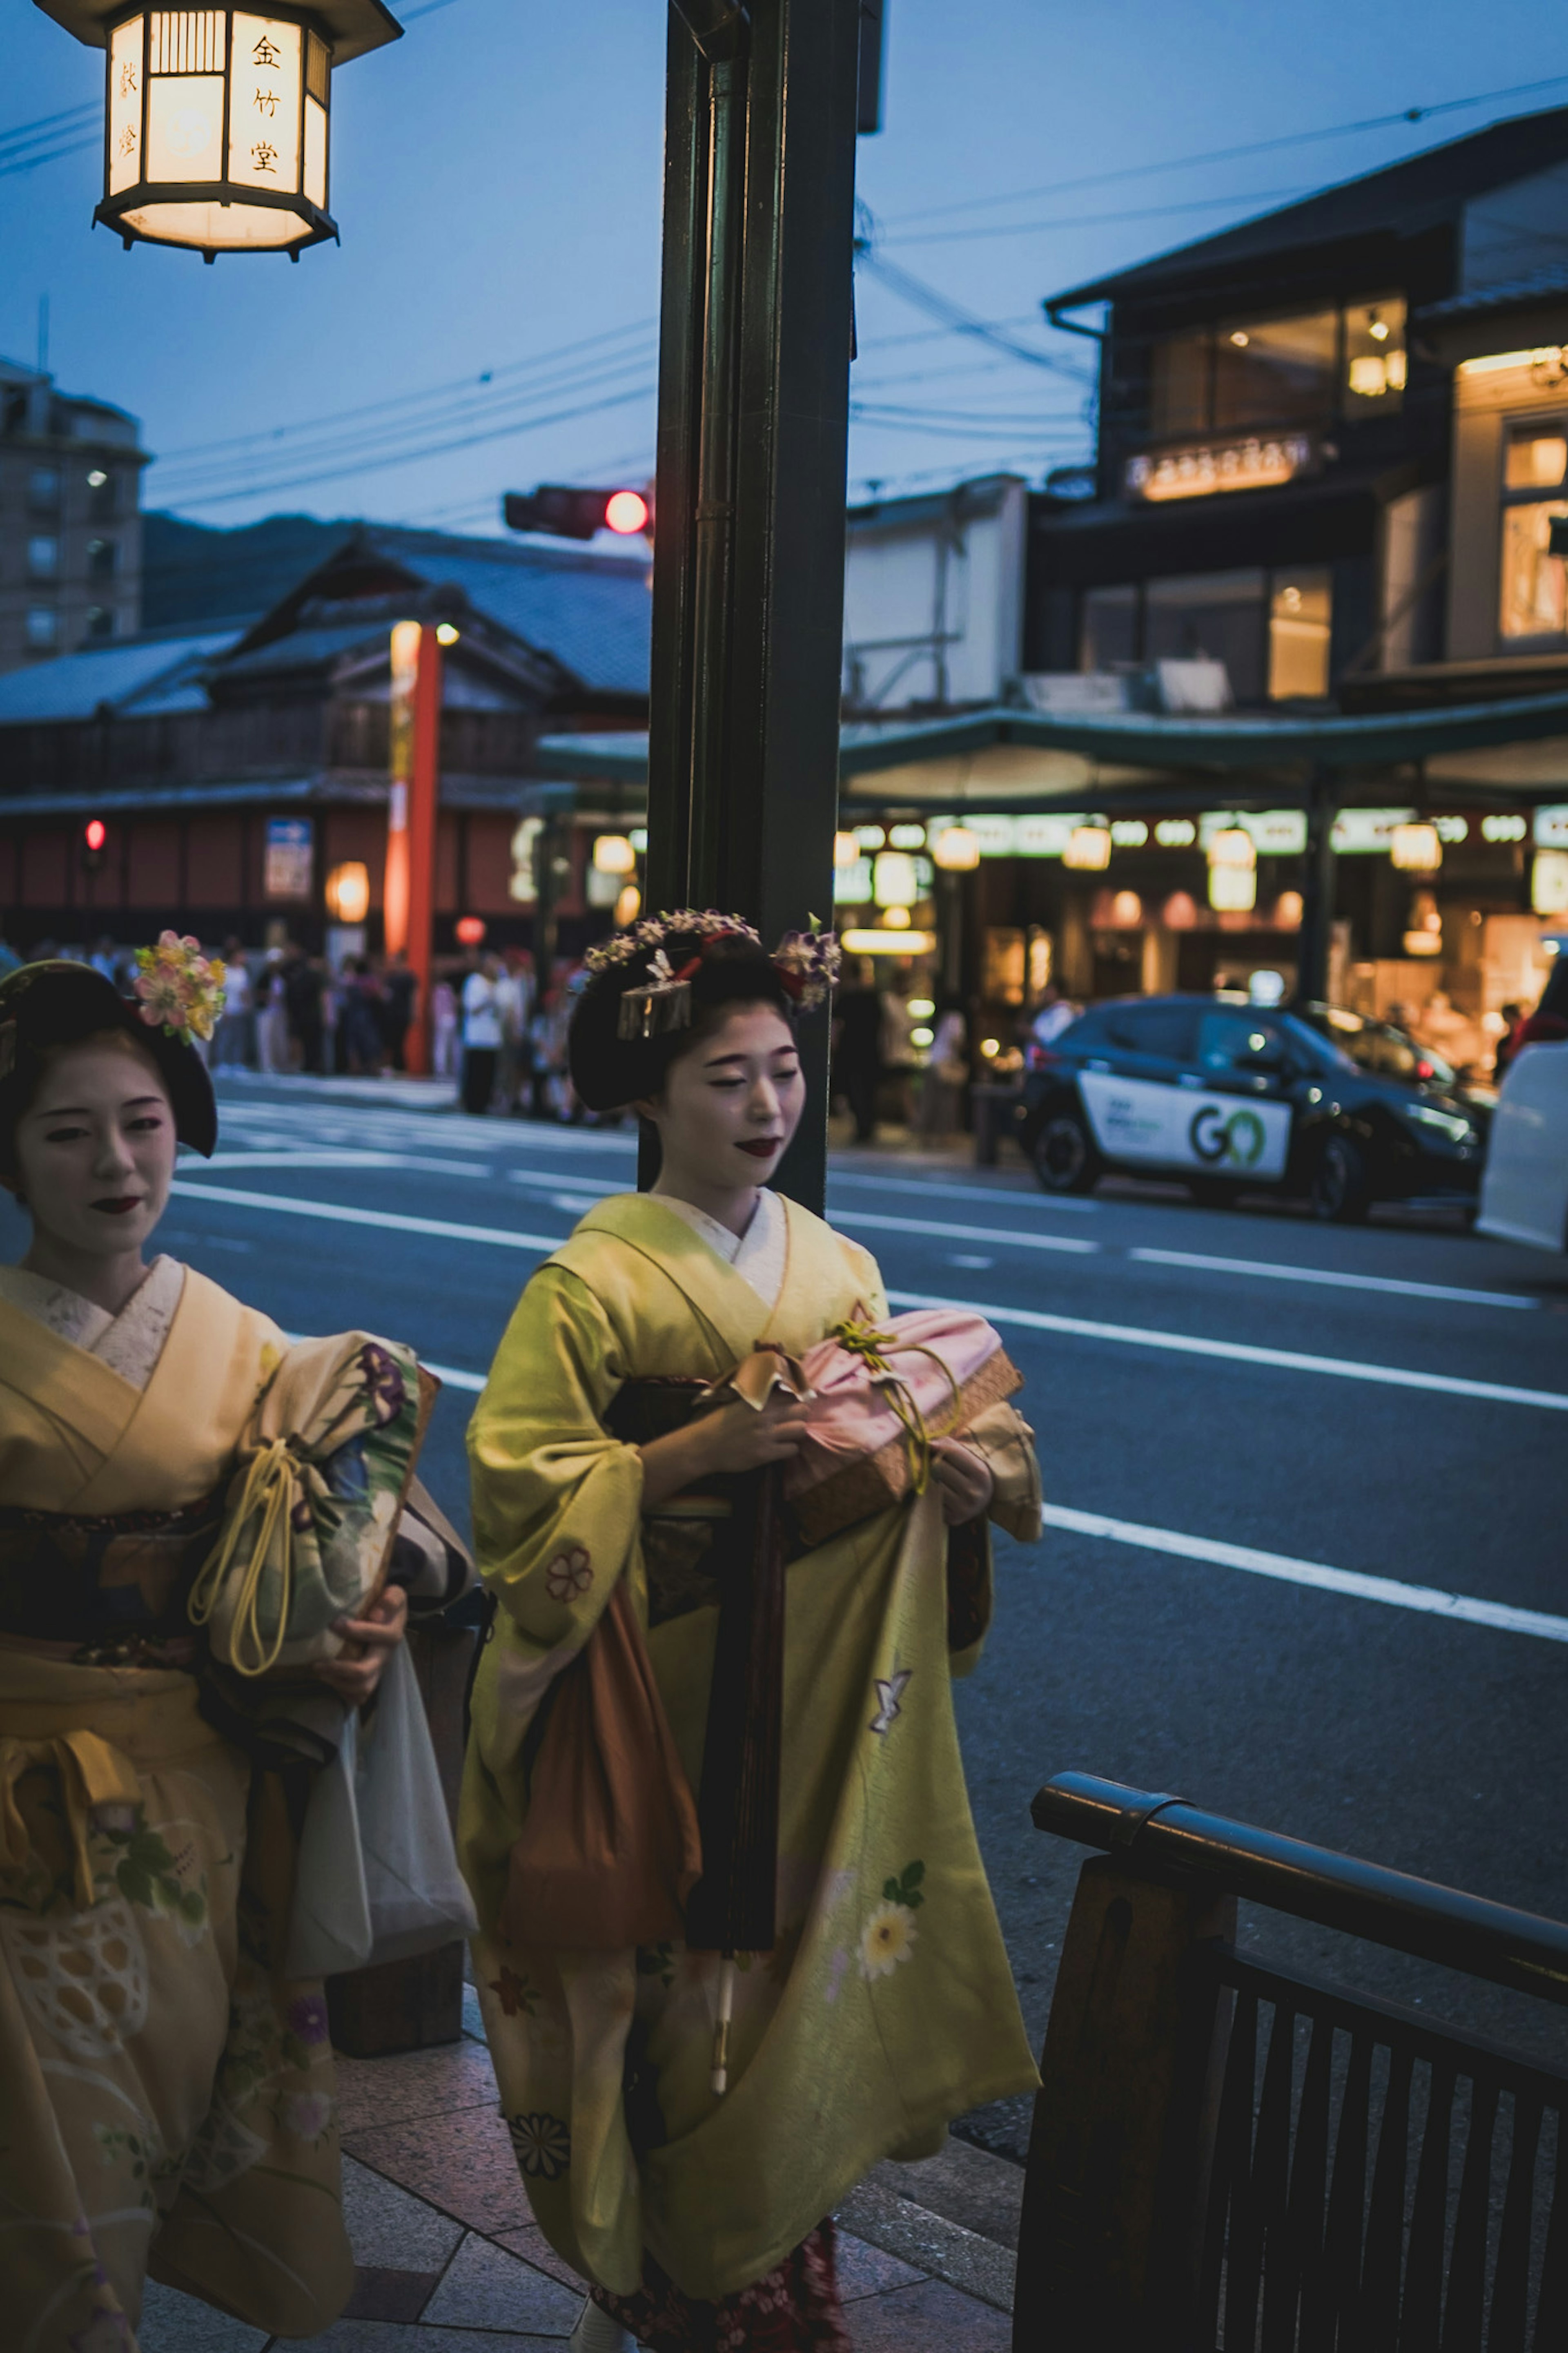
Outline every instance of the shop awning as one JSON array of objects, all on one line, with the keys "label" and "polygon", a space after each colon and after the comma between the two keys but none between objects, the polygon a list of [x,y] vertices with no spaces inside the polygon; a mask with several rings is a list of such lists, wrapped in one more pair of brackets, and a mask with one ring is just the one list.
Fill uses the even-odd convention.
[{"label": "shop awning", "polygon": [[[1091,807],[1095,802],[1211,796],[1217,777],[1235,799],[1266,793],[1276,806],[1307,801],[1316,770],[1335,770],[1347,798],[1385,779],[1388,769],[1425,763],[1428,779],[1447,791],[1510,799],[1568,794],[1568,691],[1418,712],[1194,717],[1141,712],[1043,714],[1000,706],[933,720],[847,724],[840,733],[840,776],[848,798],[952,807],[992,805]],[[542,768],[563,780],[647,784],[647,737],[639,733],[547,736],[536,747]]]}]

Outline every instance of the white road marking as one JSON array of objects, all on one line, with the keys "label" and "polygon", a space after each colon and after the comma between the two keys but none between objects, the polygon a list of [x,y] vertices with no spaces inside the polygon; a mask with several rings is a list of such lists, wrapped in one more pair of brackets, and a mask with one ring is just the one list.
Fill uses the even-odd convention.
[{"label": "white road marking", "polygon": [[431,1362],[421,1356],[419,1360],[424,1368],[447,1386],[464,1391],[476,1394],[482,1393],[488,1377]]},{"label": "white road marking", "polygon": [[476,1242],[534,1252],[552,1252],[566,1240],[565,1236],[546,1237],[506,1229],[286,1197],[234,1187],[177,1180],[170,1187],[173,1193],[189,1198],[215,1199],[234,1205],[323,1220]]},{"label": "white road marking", "polygon": [[922,1195],[929,1198],[976,1200],[993,1204],[1001,1199],[1056,1213],[1099,1215],[1103,1204],[1084,1198],[1050,1196],[1019,1187],[950,1185],[940,1180],[904,1179],[848,1174],[830,1166],[827,1176],[828,1189],[846,1188]]},{"label": "white road marking", "polygon": [[1327,1286],[1365,1290],[1459,1303],[1514,1309],[1536,1309],[1541,1303],[1536,1297],[1415,1281],[1139,1246],[1125,1253],[1131,1260]]},{"label": "white road marking", "polygon": [[911,1219],[873,1213],[838,1209],[835,1213],[838,1222],[852,1227],[963,1240],[982,1240],[994,1244],[1071,1254],[1099,1254],[1101,1245],[1096,1241],[1071,1237],[1030,1233],[1010,1229]]},{"label": "white road marking", "polygon": [[[963,1308],[999,1324],[1290,1370],[1558,1411],[1568,1411],[1568,1394],[1204,1338],[925,1293],[894,1291],[888,1296],[898,1306]],[[310,1200],[180,1179],[170,1187],[174,1194],[289,1215],[395,1231],[405,1231],[541,1253],[551,1253],[568,1239]]]},{"label": "white road marking", "polygon": [[1458,1621],[1518,1632],[1557,1642],[1568,1642],[1568,1618],[1519,1608],[1441,1589],[1349,1571],[1250,1547],[1186,1535],[1048,1504],[1042,1514],[1047,1525],[1077,1534]]},{"label": "white road marking", "polygon": [[889,1293],[889,1303],[897,1306],[965,1309],[995,1323],[1187,1355],[1212,1357],[1372,1383],[1568,1412],[1568,1394],[1531,1388],[1183,1335],[900,1290]]},{"label": "white road marking", "polygon": [[204,1170],[241,1170],[268,1167],[305,1167],[388,1170],[405,1168],[464,1177],[489,1177],[493,1173],[488,1163],[413,1155],[388,1149],[365,1149],[358,1147],[320,1146],[218,1152],[205,1161],[197,1158],[179,1165],[195,1174]]}]

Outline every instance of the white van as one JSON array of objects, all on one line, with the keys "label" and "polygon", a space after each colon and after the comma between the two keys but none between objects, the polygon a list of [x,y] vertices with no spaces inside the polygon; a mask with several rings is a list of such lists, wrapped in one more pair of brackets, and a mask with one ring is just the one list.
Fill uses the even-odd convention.
[{"label": "white van", "polygon": [[1496,1237],[1559,1251],[1568,1250],[1568,1041],[1527,1045],[1507,1071],[1493,1117],[1481,1188],[1478,1229]]}]

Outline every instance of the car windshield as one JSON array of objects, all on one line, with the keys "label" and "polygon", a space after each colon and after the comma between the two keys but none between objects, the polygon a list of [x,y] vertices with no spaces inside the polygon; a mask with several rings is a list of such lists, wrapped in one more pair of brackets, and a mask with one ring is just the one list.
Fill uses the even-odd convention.
[{"label": "car windshield", "polygon": [[1428,1047],[1419,1044],[1400,1029],[1335,1007],[1314,1006],[1304,1009],[1301,1016],[1349,1063],[1372,1074],[1416,1084],[1426,1082],[1451,1085],[1457,1076],[1452,1067]]}]

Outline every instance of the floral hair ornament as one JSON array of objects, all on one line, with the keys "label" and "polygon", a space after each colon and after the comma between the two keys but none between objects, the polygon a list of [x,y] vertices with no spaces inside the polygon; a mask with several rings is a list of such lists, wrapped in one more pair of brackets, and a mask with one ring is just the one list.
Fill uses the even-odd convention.
[{"label": "floral hair ornament", "polygon": [[190,1046],[195,1037],[209,1040],[226,1000],[226,968],[221,960],[204,957],[197,940],[165,929],[155,946],[136,950],[137,972],[134,987],[142,1021]]},{"label": "floral hair ornament", "polygon": [[[692,981],[706,948],[725,938],[742,938],[761,947],[760,934],[741,918],[711,910],[667,912],[617,934],[589,951],[584,961],[592,974],[606,973],[651,951],[645,978],[623,994],[617,1018],[617,1035],[623,1039],[647,1039],[690,1027]],[[817,929],[813,916],[811,930],[788,932],[771,959],[791,999],[806,1010],[822,1004],[837,977],[840,957],[836,934]],[[670,939],[690,940],[694,934],[698,944],[679,966],[671,965],[666,944]]]}]

